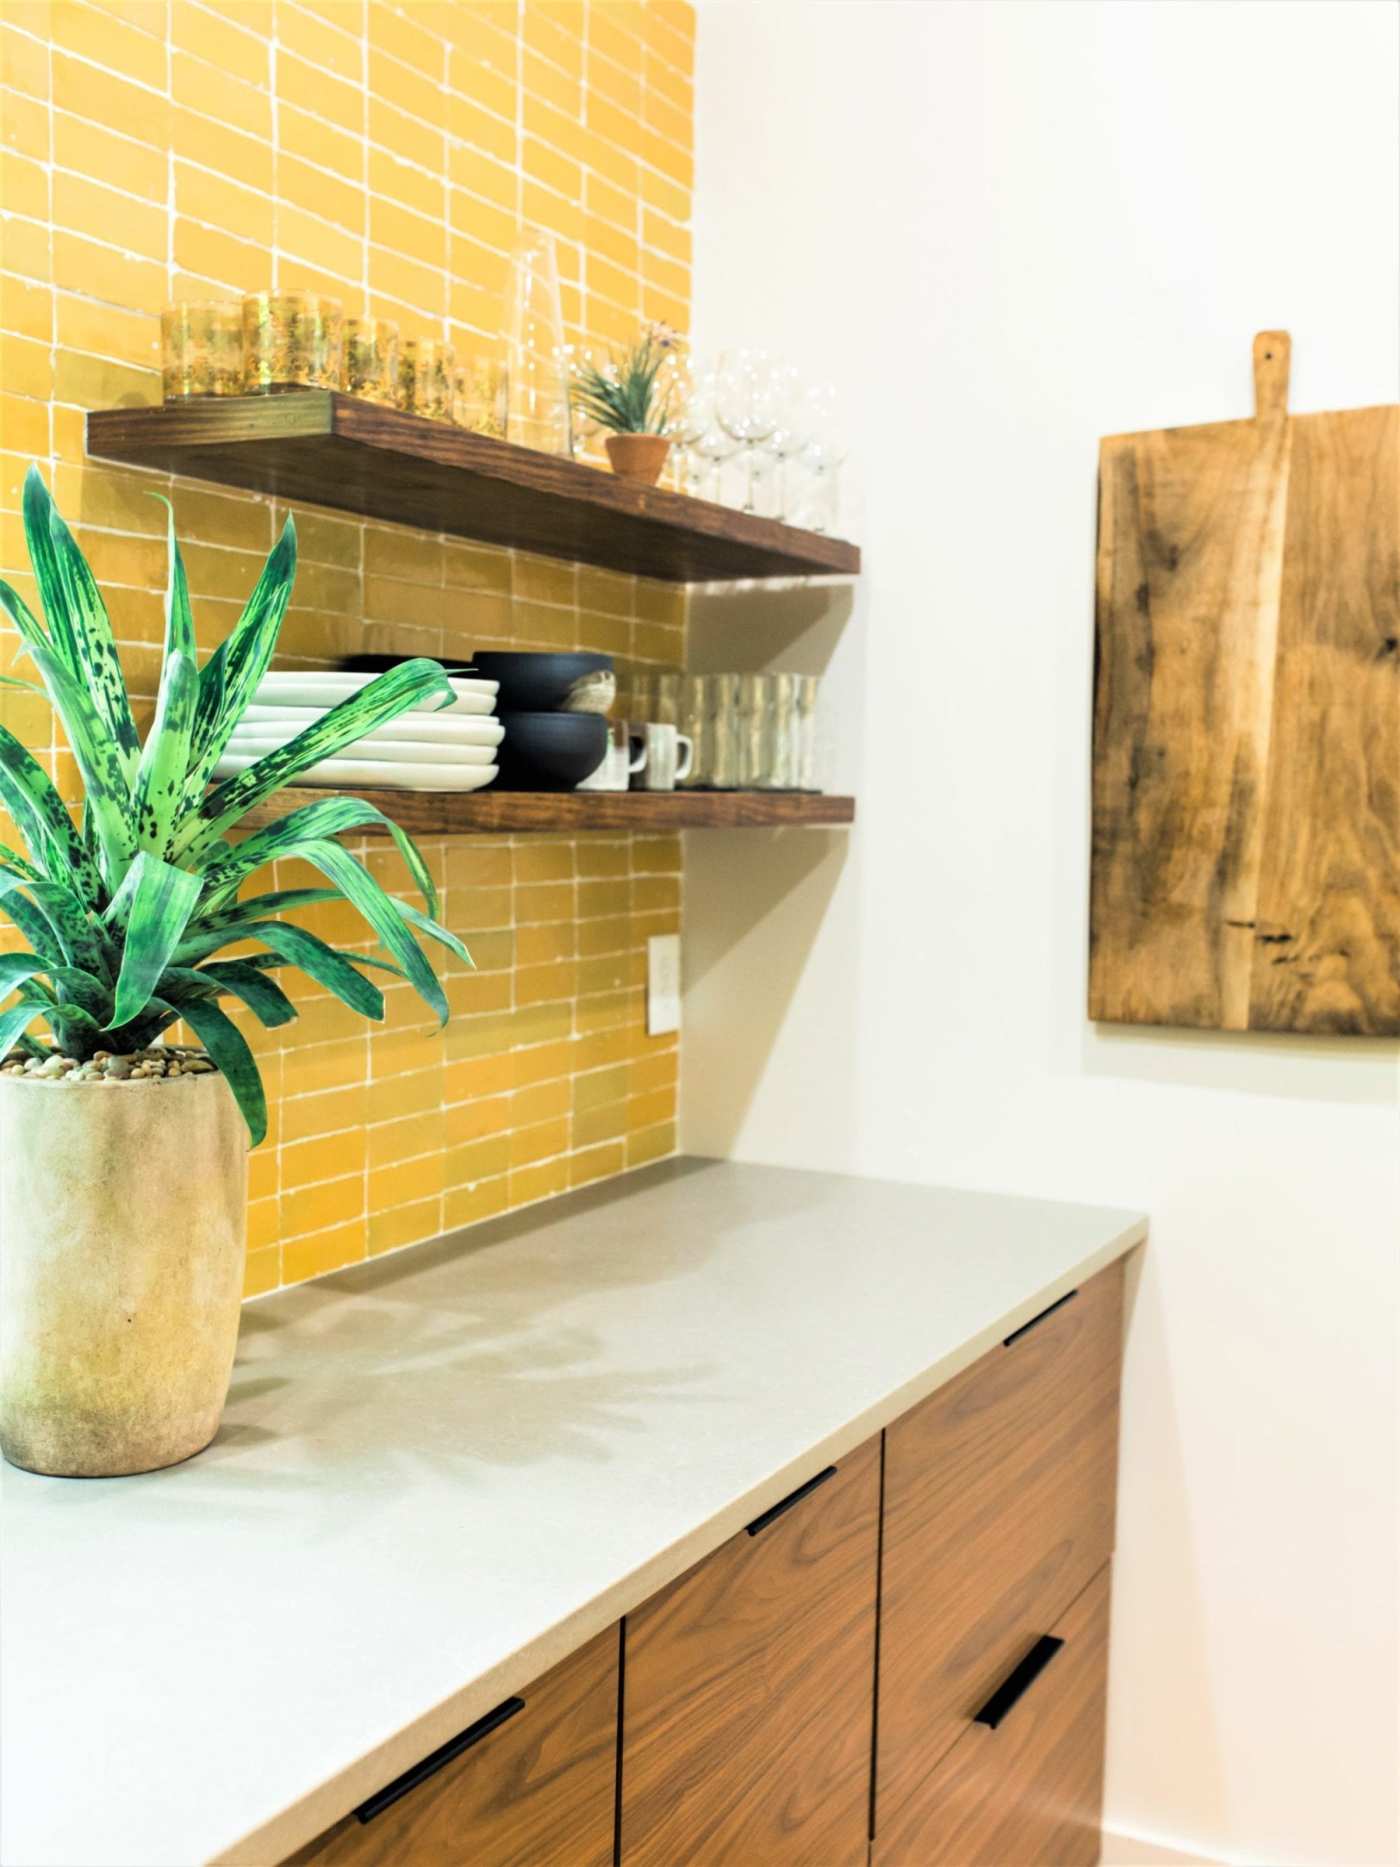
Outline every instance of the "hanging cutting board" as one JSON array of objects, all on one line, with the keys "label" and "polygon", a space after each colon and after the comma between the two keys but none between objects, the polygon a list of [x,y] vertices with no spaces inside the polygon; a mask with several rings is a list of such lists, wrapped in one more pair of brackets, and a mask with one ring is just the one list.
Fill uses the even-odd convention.
[{"label": "hanging cutting board", "polygon": [[1255,418],[1105,438],[1100,445],[1089,1011],[1096,1020],[1220,1028],[1400,1035],[1400,406],[1290,417],[1287,407],[1290,344],[1286,332],[1263,332],[1254,340]]}]

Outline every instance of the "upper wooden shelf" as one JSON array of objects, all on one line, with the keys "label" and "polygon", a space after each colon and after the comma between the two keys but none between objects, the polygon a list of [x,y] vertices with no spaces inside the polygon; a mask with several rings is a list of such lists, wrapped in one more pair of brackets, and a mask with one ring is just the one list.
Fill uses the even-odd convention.
[{"label": "upper wooden shelf", "polygon": [[94,456],[273,494],[285,503],[304,502],[671,582],[697,582],[859,572],[860,549],[849,543],[657,488],[638,488],[590,465],[524,448],[328,390],[303,390],[267,397],[194,399],[162,406],[94,411],[87,416],[87,450]]},{"label": "upper wooden shelf", "polygon": [[[367,799],[411,834],[425,836],[490,832],[575,834],[592,831],[659,833],[692,828],[830,827],[849,825],[855,816],[855,800],[849,796],[770,792],[568,792],[534,793],[487,790],[463,794],[384,790],[357,790],[350,794]],[[251,825],[274,821],[301,805],[324,799],[329,792],[302,787],[280,791],[245,819]],[[353,834],[376,834],[373,825]]]}]

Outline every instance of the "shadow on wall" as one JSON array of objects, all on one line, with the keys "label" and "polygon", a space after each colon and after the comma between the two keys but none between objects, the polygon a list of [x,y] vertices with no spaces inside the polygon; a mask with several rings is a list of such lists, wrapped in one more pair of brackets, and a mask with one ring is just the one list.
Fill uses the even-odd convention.
[{"label": "shadow on wall", "polygon": [[754,672],[768,669],[820,676],[826,672],[854,607],[854,586],[849,582],[824,582],[806,579],[783,584],[733,584],[701,586],[691,590],[688,617],[688,664],[691,672]]},{"label": "shadow on wall", "polygon": [[1123,1078],[1150,1083],[1337,1104],[1395,1106],[1400,1099],[1400,1044],[1389,1039],[1310,1037],[1260,1032],[1246,1034],[1155,1026],[1085,1025],[1081,1057],[1085,1076]]}]

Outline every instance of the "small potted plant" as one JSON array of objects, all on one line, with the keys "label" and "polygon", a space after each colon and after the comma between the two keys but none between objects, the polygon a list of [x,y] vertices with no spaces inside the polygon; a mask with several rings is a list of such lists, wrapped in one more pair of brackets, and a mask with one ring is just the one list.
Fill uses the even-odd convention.
[{"label": "small potted plant", "polygon": [[[24,485],[23,518],[44,619],[1,581],[0,598],[63,726],[86,796],[76,825],[40,763],[0,726],[0,804],[17,826],[25,851],[0,846],[0,910],[17,930],[21,949],[0,952],[0,1448],[14,1464],[56,1475],[115,1475],[167,1466],[202,1450],[219,1428],[239,1327],[246,1215],[246,1153],[268,1130],[263,1084],[249,1044],[218,1001],[232,997],[267,1028],[290,1022],[296,1010],[272,974],[296,966],[361,1016],[384,1016],[376,971],[409,981],[445,1022],[448,1000],[418,941],[427,935],[470,964],[465,947],[440,924],[426,863],[407,836],[368,801],[328,794],[232,841],[246,815],[308,768],[429,696],[453,697],[440,665],[418,658],[385,673],[235,777],[209,787],[212,773],[271,661],[295,575],[296,539],[290,518],[229,638],[199,667],[185,575],[171,519],[164,656],[158,703],[143,744],[139,737],[106,610],[92,573],[34,468]],[[371,824],[388,828],[427,908],[389,895],[337,837]],[[340,900],[357,909],[378,941],[377,951],[341,950],[283,914]],[[248,896],[244,886],[266,866],[288,859],[316,868],[327,886],[279,886]],[[159,1042],[177,1021],[198,1046]]]},{"label": "small potted plant", "polygon": [[653,324],[621,359],[612,359],[601,366],[589,361],[579,367],[573,388],[574,405],[585,419],[608,432],[604,443],[613,472],[619,477],[645,485],[657,484],[671,443],[665,431],[670,412],[670,391],[660,378],[677,341],[666,326]]}]

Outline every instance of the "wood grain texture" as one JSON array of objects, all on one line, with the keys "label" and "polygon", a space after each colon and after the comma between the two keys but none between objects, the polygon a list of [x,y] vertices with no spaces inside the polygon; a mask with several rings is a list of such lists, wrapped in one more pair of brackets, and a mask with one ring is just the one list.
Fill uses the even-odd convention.
[{"label": "wood grain texture", "polygon": [[525,1709],[365,1824],[352,1815],[288,1860],[283,1867],[613,1867],[619,1659],[619,1630],[613,1627],[586,1645],[524,1692]]},{"label": "wood grain texture", "polygon": [[1100,446],[1089,1015],[1107,1021],[1385,1035],[1400,1034],[1400,473],[1400,410],[1384,408],[1305,417],[1287,416],[1287,333],[1264,332],[1255,340],[1256,419],[1106,438]]},{"label": "wood grain texture", "polygon": [[969,1720],[1039,1636],[1051,1627],[1112,1554],[1115,1512],[1123,1269],[1120,1262],[1087,1281],[1075,1296],[1005,1347],[1000,1345],[886,1430],[875,1824],[877,1839],[919,1793],[933,1766],[969,1729]]},{"label": "wood grain texture", "polygon": [[[771,792],[576,792],[536,793],[487,791],[461,794],[359,789],[349,794],[366,798],[410,833],[423,836],[491,832],[581,833],[591,831],[637,831],[655,833],[685,829],[724,828],[842,827],[854,821],[855,800],[851,797]],[[272,822],[303,804],[326,798],[326,790],[293,788],[278,793],[246,818],[249,827]],[[377,835],[374,825],[354,834]]]},{"label": "wood grain texture", "polygon": [[865,1867],[867,1861],[881,1447],[876,1439],[843,1460],[835,1476],[753,1537],[743,1533],[626,1619],[621,1799],[621,1867]]},{"label": "wood grain texture", "polygon": [[88,450],[91,455],[269,493],[292,505],[302,502],[658,579],[685,582],[856,572],[860,569],[860,550],[849,543],[657,488],[638,487],[597,468],[329,391],[307,390],[266,397],[196,399],[166,406],[95,411],[88,416]]},{"label": "wood grain texture", "polygon": [[876,1835],[872,1867],[1095,1867],[1100,1859],[1110,1587],[1110,1570],[1104,1567],[1051,1629],[1065,1644],[995,1730],[973,1725],[932,1773],[895,1822]]}]

